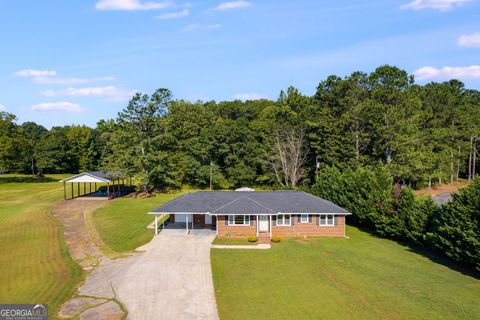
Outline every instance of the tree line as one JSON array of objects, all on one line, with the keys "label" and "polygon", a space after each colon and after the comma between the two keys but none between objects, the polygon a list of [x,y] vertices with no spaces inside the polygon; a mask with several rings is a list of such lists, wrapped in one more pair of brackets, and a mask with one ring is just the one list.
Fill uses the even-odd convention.
[{"label": "tree line", "polygon": [[150,95],[137,93],[115,119],[100,120],[95,128],[72,125],[47,129],[33,122],[17,124],[14,115],[4,112],[0,113],[0,172],[48,173],[65,172],[72,173],[96,169],[122,170],[139,177],[146,191],[155,188],[177,188],[184,184],[200,187],[229,188],[244,186],[285,187],[312,186],[320,169],[332,166],[342,169],[384,164],[396,182],[414,187],[428,186],[433,183],[473,178],[478,170],[477,149],[480,126],[480,91],[468,89],[458,80],[422,85],[415,84],[413,76],[396,67],[385,65],[371,73],[355,72],[344,78],[332,75],[320,82],[314,96],[305,96],[293,87],[281,92],[277,100],[210,102],[174,100],[169,89],[160,89]]},{"label": "tree line", "polygon": [[423,247],[429,251],[434,250],[462,264],[472,266],[480,272],[480,180],[476,179],[472,184],[453,195],[453,201],[439,208],[430,197],[416,197],[410,188],[403,188],[395,182],[384,164],[353,169],[349,168],[342,171],[334,167],[327,167],[320,172],[317,182],[313,185],[310,191],[343,207],[353,213],[349,222],[367,229],[383,237],[391,238],[416,247]]}]

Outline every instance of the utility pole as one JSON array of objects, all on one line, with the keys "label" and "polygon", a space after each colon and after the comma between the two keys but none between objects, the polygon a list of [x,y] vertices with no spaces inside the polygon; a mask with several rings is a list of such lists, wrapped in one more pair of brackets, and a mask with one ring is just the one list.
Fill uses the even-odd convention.
[{"label": "utility pole", "polygon": [[210,161],[210,175],[209,182],[210,192],[212,189],[212,181],[213,167],[213,163],[214,162]]}]

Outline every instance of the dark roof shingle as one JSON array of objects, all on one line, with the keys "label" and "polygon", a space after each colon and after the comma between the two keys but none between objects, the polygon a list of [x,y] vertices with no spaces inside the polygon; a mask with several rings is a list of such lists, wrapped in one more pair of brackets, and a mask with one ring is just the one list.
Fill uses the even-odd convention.
[{"label": "dark roof shingle", "polygon": [[200,191],[186,194],[171,201],[151,211],[153,213],[198,213],[231,214],[257,214],[280,213],[324,213],[349,214],[349,212],[331,202],[326,200],[301,191],[262,191],[254,192]]}]

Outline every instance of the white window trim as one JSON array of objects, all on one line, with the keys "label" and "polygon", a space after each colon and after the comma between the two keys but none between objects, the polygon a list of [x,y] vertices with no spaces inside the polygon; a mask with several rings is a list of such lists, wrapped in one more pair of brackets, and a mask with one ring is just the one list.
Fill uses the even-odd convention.
[{"label": "white window trim", "polygon": [[[300,223],[308,223],[310,222],[309,215],[310,214],[301,214],[300,217]],[[306,217],[306,221],[303,221],[303,218]]]},{"label": "white window trim", "polygon": [[[319,226],[324,227],[328,227],[335,226],[335,215],[333,214],[320,214],[318,218],[319,220]],[[328,216],[332,216],[332,222],[331,225],[328,221]],[[322,220],[321,217],[324,216],[325,216],[325,224],[322,224]]]},{"label": "white window trim", "polygon": [[[250,226],[250,215],[243,215],[243,224],[236,224],[235,221],[235,217],[239,215],[228,215],[228,226]],[[242,216],[241,214],[240,216]],[[231,218],[232,216],[232,220]]]},{"label": "white window trim", "polygon": [[[279,214],[277,217],[277,221],[276,225],[279,226],[291,226],[292,224],[292,215],[290,214]],[[289,224],[286,224],[285,221],[285,216],[289,216],[290,217],[289,222]],[[283,223],[279,223],[280,220],[279,219],[280,215],[281,216],[283,217],[282,222]]]}]

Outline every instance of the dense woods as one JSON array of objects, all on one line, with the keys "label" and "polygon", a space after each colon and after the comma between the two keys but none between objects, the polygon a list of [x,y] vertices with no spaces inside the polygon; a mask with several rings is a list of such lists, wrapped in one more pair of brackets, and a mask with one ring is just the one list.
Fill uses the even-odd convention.
[{"label": "dense woods", "polygon": [[351,222],[369,229],[380,235],[415,244],[437,248],[455,260],[469,263],[479,268],[479,183],[474,184],[447,206],[439,210],[430,199],[417,198],[410,189],[463,179],[473,180],[478,170],[477,148],[480,131],[480,91],[467,89],[459,80],[421,85],[415,84],[413,76],[393,66],[381,66],[370,74],[356,72],[345,78],[330,76],[319,84],[314,96],[305,96],[293,87],[281,92],[276,102],[268,100],[219,102],[191,102],[175,99],[169,89],[159,89],[151,95],[137,93],[116,118],[98,121],[96,128],[73,125],[47,129],[33,122],[18,124],[14,115],[0,111],[0,173],[17,172],[33,174],[75,172],[99,169],[124,171],[137,178],[140,188],[148,193],[153,189],[179,188],[183,185],[215,189],[225,189],[246,186],[261,188],[303,188],[343,206],[354,213]]},{"label": "dense woods", "polygon": [[2,112],[0,116],[0,171],[32,173],[74,172],[97,169],[119,169],[128,171],[141,179],[143,188],[175,188],[185,184],[200,187],[227,188],[242,186],[275,186],[291,187],[312,185],[319,171],[331,165],[343,170],[384,163],[395,182],[415,187],[422,187],[434,183],[472,178],[478,169],[477,152],[478,137],[480,130],[480,91],[466,89],[459,80],[417,86],[412,76],[395,67],[382,66],[369,74],[358,72],[344,78],[331,76],[319,83],[315,96],[305,96],[293,87],[279,93],[277,101],[190,102],[173,99],[170,90],[160,89],[151,95],[136,94],[116,119],[101,120],[95,128],[73,125],[48,129],[31,122],[16,124],[14,115]]}]

